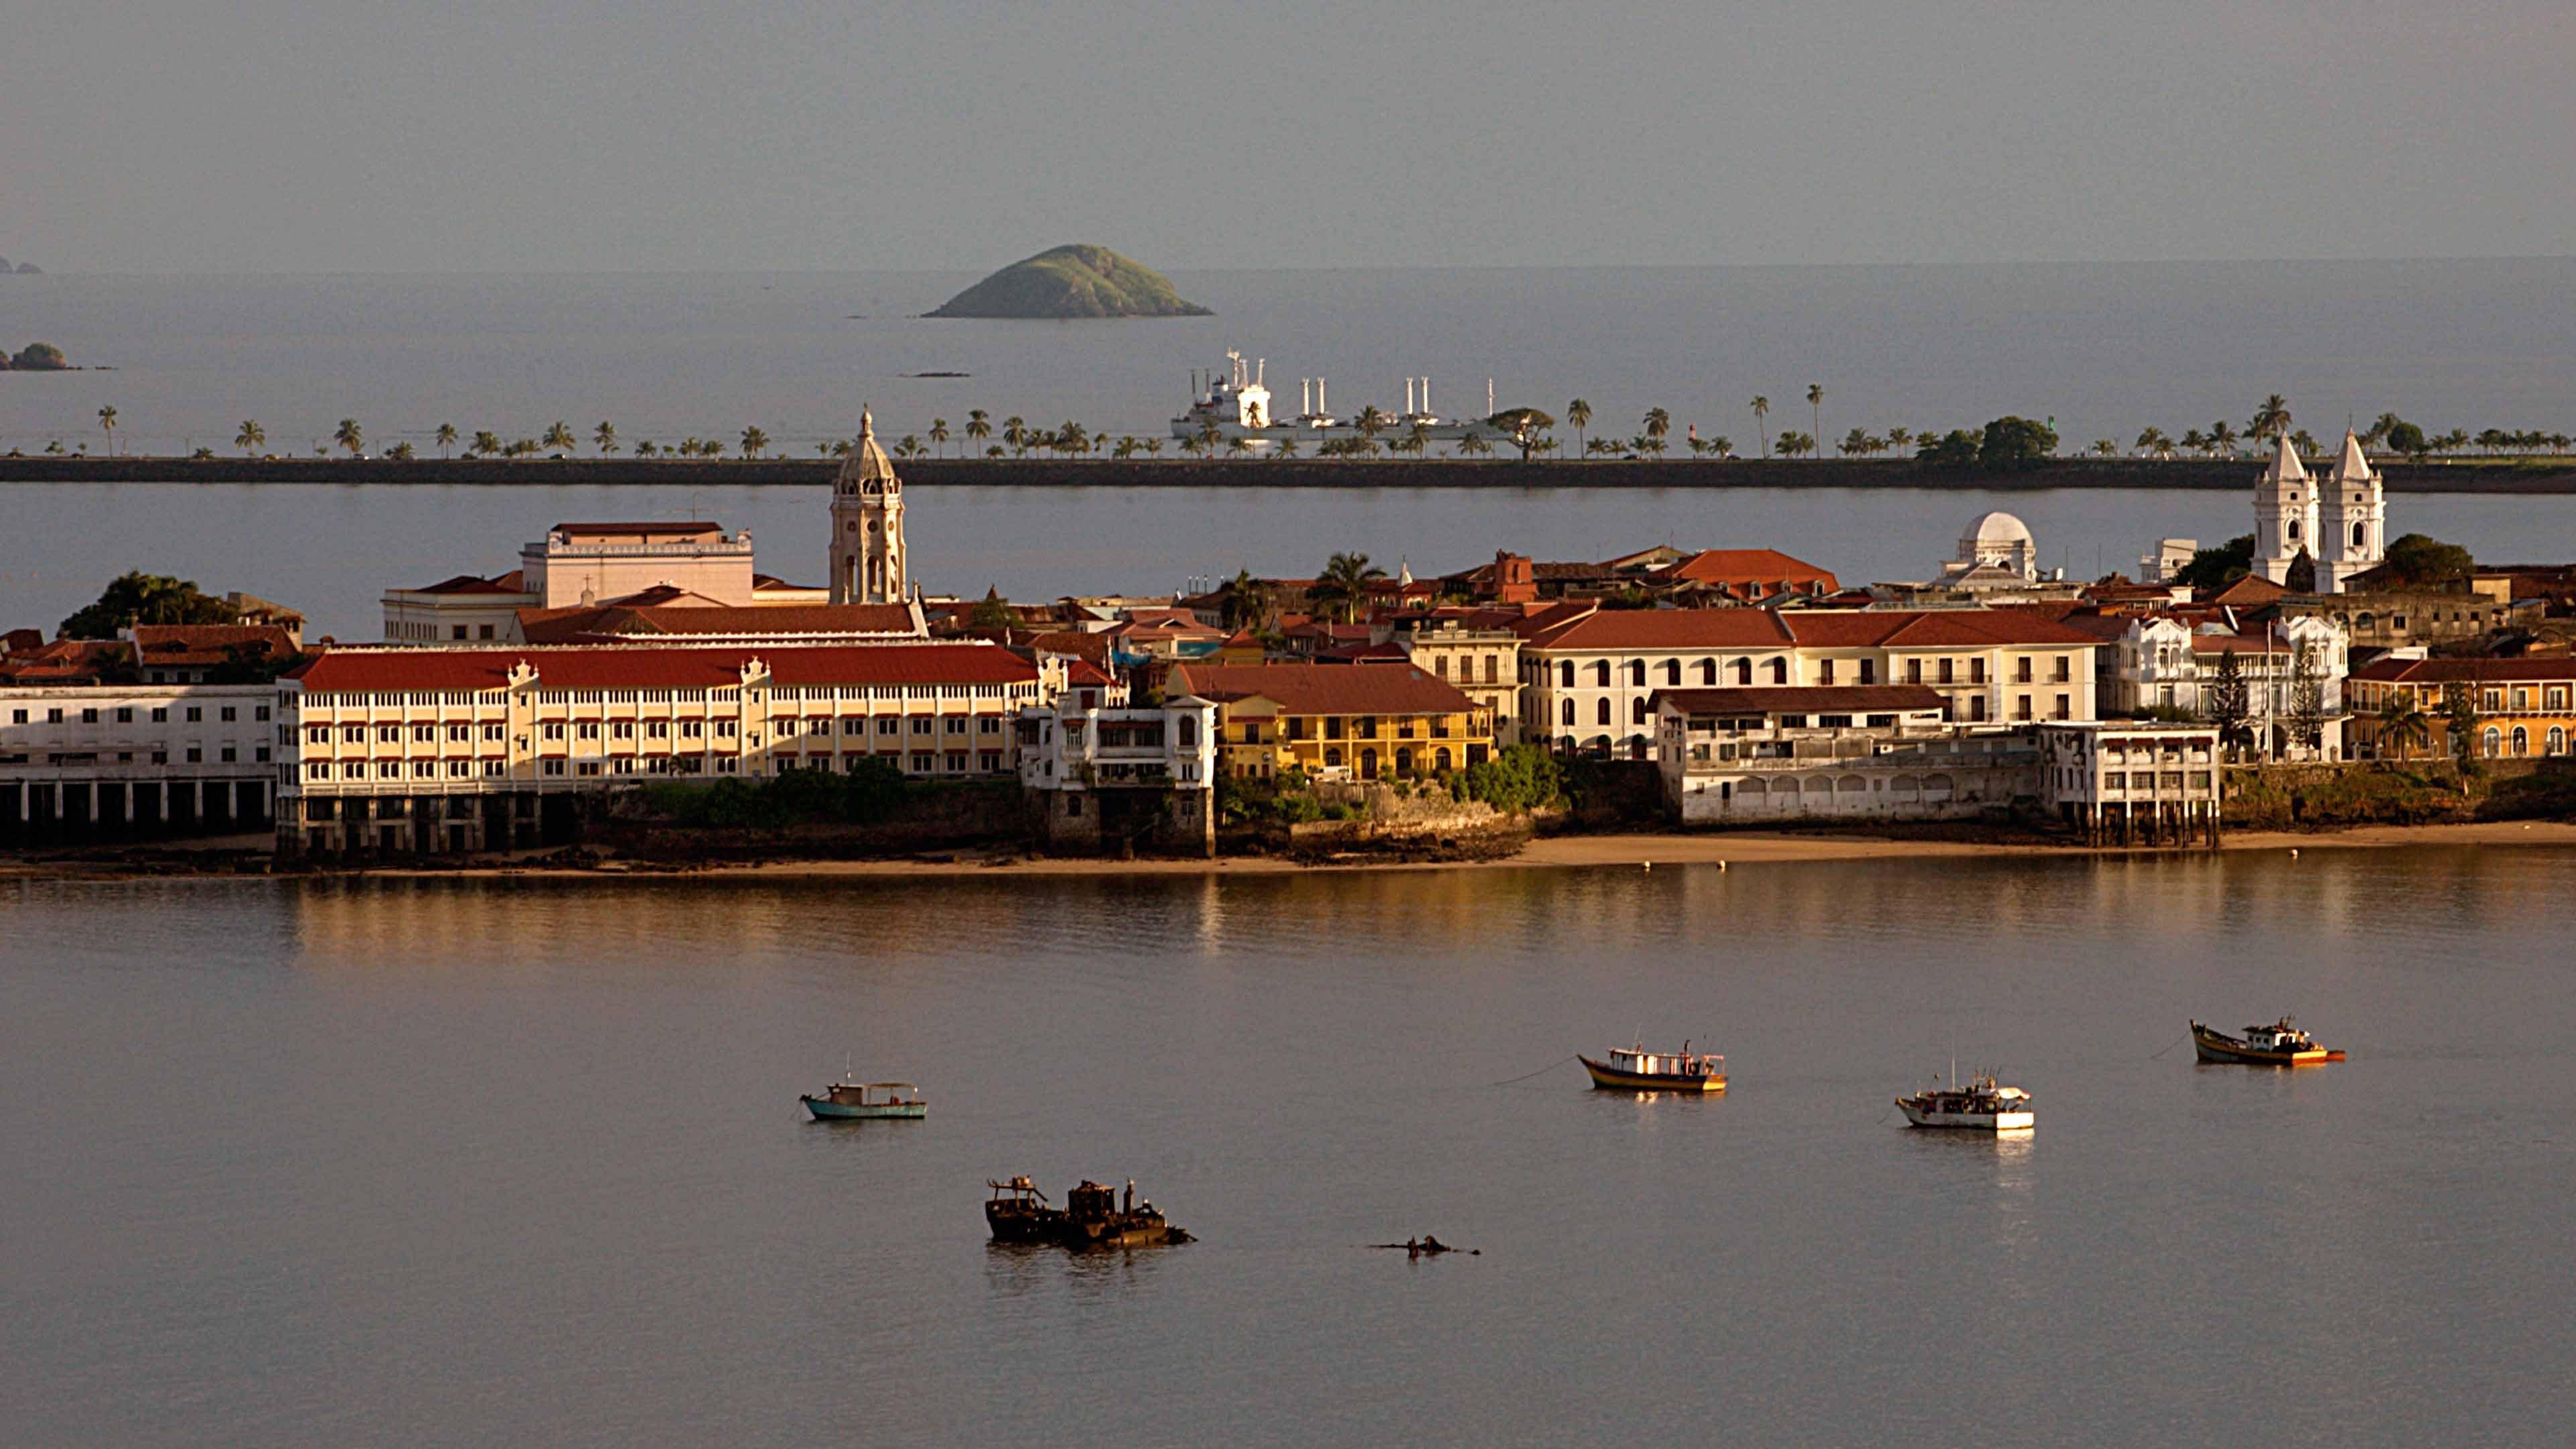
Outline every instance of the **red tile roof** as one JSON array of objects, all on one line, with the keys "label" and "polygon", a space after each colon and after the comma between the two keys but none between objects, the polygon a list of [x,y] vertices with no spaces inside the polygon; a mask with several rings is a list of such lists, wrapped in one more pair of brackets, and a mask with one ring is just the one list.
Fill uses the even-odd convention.
[{"label": "red tile roof", "polygon": [[1524,621],[1520,628],[1531,647],[1543,649],[1610,650],[1727,648],[1732,649],[1785,647],[1793,642],[1778,613],[1754,609],[1714,609],[1706,610],[1601,610],[1579,613],[1569,620],[1541,615]]},{"label": "red tile roof", "polygon": [[104,673],[124,668],[131,653],[126,641],[61,639],[0,658],[0,683],[72,685],[94,682]]},{"label": "red tile roof", "polygon": [[1697,552],[1654,575],[1658,579],[1728,585],[1768,593],[1787,587],[1813,592],[1830,592],[1839,587],[1835,575],[1829,570],[1768,548],[1712,549]]},{"label": "red tile roof", "polygon": [[1218,702],[1260,696],[1278,702],[1286,713],[1300,715],[1405,715],[1466,713],[1477,708],[1472,700],[1449,684],[1410,664],[1357,668],[1328,664],[1275,664],[1224,666],[1184,663],[1173,670],[1172,692],[1189,692]]},{"label": "red tile roof", "polygon": [[774,683],[784,685],[959,684],[1035,682],[1035,664],[1000,646],[977,643],[896,643],[875,645],[448,649],[335,650],[290,672],[287,676],[313,691],[489,690],[505,688],[511,669],[523,662],[535,668],[543,688],[704,688],[739,685],[741,665],[755,658],[767,662]]},{"label": "red tile roof", "polygon": [[863,605],[852,604],[725,607],[636,607],[613,605],[517,611],[522,634],[530,644],[569,643],[590,639],[629,636],[874,635],[909,638],[914,632],[909,607],[901,604]]},{"label": "red tile roof", "polygon": [[438,583],[401,592],[433,594],[525,593],[524,571],[513,570],[507,573],[489,578],[473,575],[458,575]]},{"label": "red tile roof", "polygon": [[629,535],[670,538],[698,538],[721,534],[721,525],[712,522],[663,520],[632,522],[559,522],[547,531],[580,538],[625,536]]},{"label": "red tile roof", "polygon": [[1703,610],[1600,610],[1559,624],[1540,617],[1518,626],[1533,649],[1612,651],[1815,647],[1980,648],[2001,645],[2095,646],[2097,638],[2033,614],[2002,610],[1869,611],[1780,611],[1744,608]]},{"label": "red tile roof", "polygon": [[207,667],[226,663],[238,654],[245,659],[284,659],[298,652],[286,629],[274,626],[206,625],[137,625],[131,630],[141,667]]},{"label": "red tile roof", "polygon": [[2576,681],[2576,657],[2525,657],[2505,659],[2407,659],[2382,657],[2352,672],[2350,679],[2376,682],[2421,684],[2547,682]]},{"label": "red tile roof", "polygon": [[1739,687],[1658,690],[1653,697],[1657,703],[1669,702],[1688,715],[1712,714],[1885,712],[1942,709],[1945,698],[1928,686],[1900,685]]},{"label": "red tile roof", "polygon": [[1072,658],[1066,666],[1067,685],[1076,686],[1105,687],[1114,685],[1115,681],[1105,670],[1085,659]]}]

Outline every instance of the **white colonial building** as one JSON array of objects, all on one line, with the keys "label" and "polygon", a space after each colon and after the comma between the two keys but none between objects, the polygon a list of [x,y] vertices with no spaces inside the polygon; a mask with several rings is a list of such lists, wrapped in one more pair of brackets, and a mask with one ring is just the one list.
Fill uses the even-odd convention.
[{"label": "white colonial building", "polygon": [[2275,454],[2258,482],[2254,506],[2257,520],[2254,568],[2267,581],[2285,585],[2292,565],[2304,554],[2315,565],[2315,593],[2344,593],[2355,576],[2379,565],[2385,558],[2385,506],[2381,479],[2369,463],[2357,435],[2348,431],[2334,470],[2323,479],[2311,477],[2286,433],[2275,438]]},{"label": "white colonial building", "polygon": [[1215,839],[1214,787],[1218,768],[1218,705],[1184,692],[1153,706],[1104,706],[1097,689],[1067,688],[1051,704],[1023,707],[1017,720],[1020,779],[1044,810],[1048,843],[1088,848],[1140,842],[1199,855],[1213,855]]},{"label": "white colonial building", "polygon": [[273,815],[280,728],[274,717],[281,697],[273,684],[0,685],[0,839],[23,844],[46,840],[266,829]]}]

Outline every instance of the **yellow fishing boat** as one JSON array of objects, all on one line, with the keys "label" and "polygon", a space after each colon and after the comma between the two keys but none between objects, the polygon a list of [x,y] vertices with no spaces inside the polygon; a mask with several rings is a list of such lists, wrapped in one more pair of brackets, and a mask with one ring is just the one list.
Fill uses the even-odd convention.
[{"label": "yellow fishing boat", "polygon": [[2199,1061],[2206,1063],[2299,1066],[2345,1061],[2345,1052],[2317,1045],[2307,1032],[2294,1028],[2291,1018],[2283,1017],[2276,1024],[2249,1026],[2241,1039],[2195,1021],[2189,1024]]},{"label": "yellow fishing boat", "polygon": [[1590,1074],[1597,1089],[1722,1093],[1728,1085],[1723,1055],[1690,1053],[1687,1040],[1681,1052],[1649,1053],[1640,1043],[1628,1049],[1611,1049],[1605,1062],[1578,1054],[1579,1059]]}]

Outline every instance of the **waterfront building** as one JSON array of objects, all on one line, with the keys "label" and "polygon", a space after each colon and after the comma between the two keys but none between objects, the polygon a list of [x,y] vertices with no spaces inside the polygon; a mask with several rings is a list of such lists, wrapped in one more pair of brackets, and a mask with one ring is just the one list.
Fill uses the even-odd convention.
[{"label": "waterfront building", "polygon": [[520,568],[492,577],[461,575],[427,586],[389,590],[383,595],[384,637],[389,643],[516,643],[520,612],[620,605],[631,607],[701,607],[808,606],[827,602],[822,590],[795,586],[755,571],[753,542],[747,530],[728,534],[716,523],[683,521],[557,523],[542,538],[522,546]]},{"label": "waterfront building", "polygon": [[2565,656],[2500,659],[2403,658],[2391,656],[2375,660],[2354,671],[2348,683],[2354,754],[2372,758],[2439,758],[2458,753],[2449,713],[2455,695],[2464,695],[2474,717],[2468,752],[2487,759],[2565,756],[2576,739],[2576,660]]},{"label": "waterfront building", "polygon": [[2083,832],[2089,842],[2180,844],[2201,841],[2216,845],[2223,795],[2222,753],[2217,728],[2211,725],[2106,721],[2047,725],[2036,730],[2043,801],[2066,824]]},{"label": "waterfront building", "polygon": [[863,409],[859,439],[835,478],[831,511],[830,603],[882,604],[902,602],[907,596],[908,553],[904,532],[904,502],[899,477],[873,435],[872,417]]},{"label": "waterfront building", "polygon": [[280,850],[486,850],[575,837],[584,799],[659,779],[765,778],[791,769],[850,771],[874,759],[919,779],[1006,778],[1016,772],[1014,721],[1021,709],[1051,700],[1064,683],[1062,662],[1035,663],[999,646],[973,641],[858,645],[481,649],[333,649],[279,681],[282,752],[278,766]]},{"label": "waterfront building", "polygon": [[2095,718],[2095,656],[2099,640],[2034,613],[2007,609],[1803,611],[1716,609],[1594,611],[1571,619],[1539,614],[1515,628],[1523,636],[1524,738],[1548,740],[1558,752],[1650,758],[1655,740],[1651,698],[1657,689],[1768,686],[1922,685],[1942,696],[1950,722],[1975,725]]},{"label": "waterfront building", "polygon": [[[2259,718],[2296,714],[2303,669],[2312,675],[2326,714],[2340,713],[2350,651],[2348,631],[2333,617],[2319,614],[2294,616],[2231,627],[2221,619],[2160,615],[2106,616],[2099,622],[2107,631],[2102,684],[2105,709],[2125,714],[2151,709],[2175,709],[2197,715],[2204,713],[2207,687],[2216,676],[2221,656],[2234,654],[2247,688],[2249,710]],[[2070,616],[2066,624],[2080,629],[2091,621]]]},{"label": "waterfront building", "polygon": [[219,834],[267,828],[274,813],[279,692],[272,683],[99,683],[94,678],[59,685],[21,678],[0,683],[0,839],[12,844],[166,835]]},{"label": "waterfront building", "polygon": [[1522,616],[1518,610],[1444,608],[1427,611],[1390,613],[1373,622],[1383,630],[1383,642],[1397,646],[1397,658],[1429,671],[1435,678],[1455,685],[1487,714],[1497,747],[1520,742],[1519,704],[1521,692],[1519,656],[1522,641],[1510,626]]},{"label": "waterfront building", "polygon": [[1494,750],[1491,716],[1464,693],[1414,664],[1268,664],[1257,666],[1180,665],[1172,671],[1169,690],[1213,701],[1219,707],[1221,767],[1229,777],[1267,780],[1292,769],[1323,779],[1423,778],[1485,762]]},{"label": "waterfront building", "polygon": [[1016,738],[1021,783],[1040,804],[1049,845],[1077,849],[1131,848],[1140,845],[1212,857],[1215,844],[1214,784],[1218,769],[1218,708],[1212,701],[1185,693],[1167,694],[1158,706],[1133,707],[1104,700],[1106,677],[1077,662],[1081,677],[1068,675],[1067,686],[1051,704],[1025,706],[1017,713]]}]

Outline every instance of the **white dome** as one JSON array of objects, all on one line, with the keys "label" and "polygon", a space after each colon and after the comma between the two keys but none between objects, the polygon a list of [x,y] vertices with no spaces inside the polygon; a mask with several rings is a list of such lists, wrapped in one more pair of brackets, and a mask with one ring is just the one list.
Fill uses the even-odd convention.
[{"label": "white dome", "polygon": [[2015,516],[2001,511],[1988,511],[1972,521],[1962,538],[1962,544],[1998,544],[2029,543],[2034,537],[2025,524]]}]

